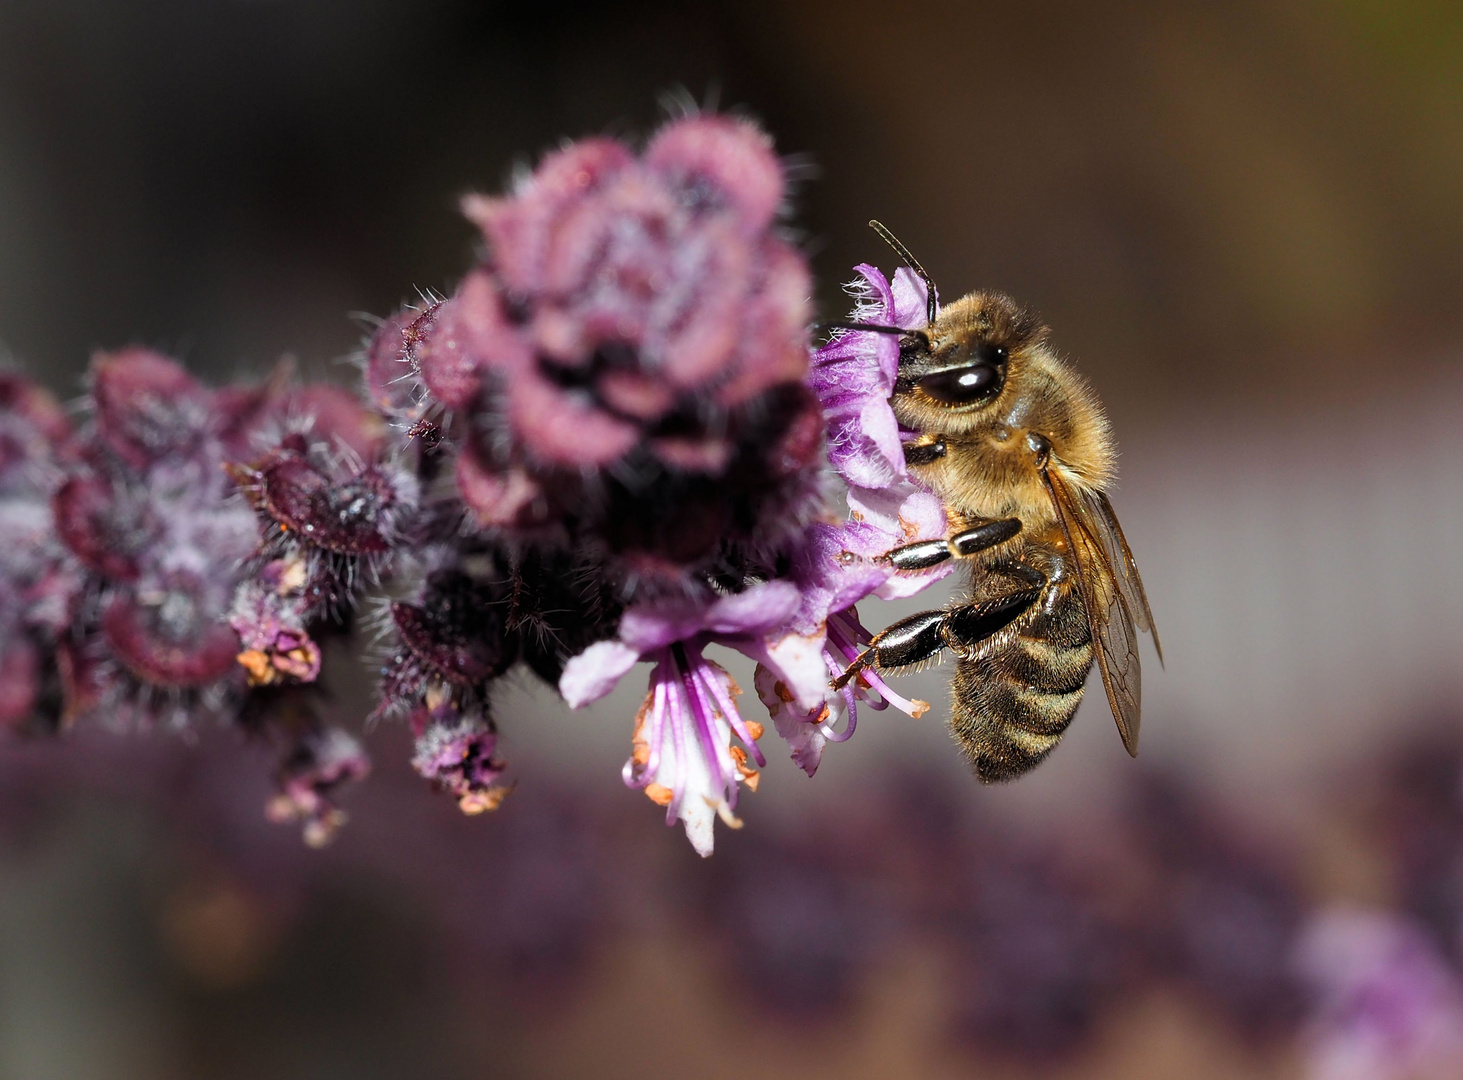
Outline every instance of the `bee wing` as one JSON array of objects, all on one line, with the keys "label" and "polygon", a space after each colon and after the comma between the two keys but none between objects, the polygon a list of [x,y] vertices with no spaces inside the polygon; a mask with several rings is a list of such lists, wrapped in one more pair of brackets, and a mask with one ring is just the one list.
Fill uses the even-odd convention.
[{"label": "bee wing", "polygon": [[[1109,509],[1080,492],[1074,493],[1054,469],[1042,469],[1042,475],[1073,556],[1097,661],[1110,706],[1126,751],[1136,757],[1141,715],[1141,673],[1137,645],[1136,606],[1147,628],[1152,622],[1135,572],[1129,582],[1126,563],[1109,555],[1110,543],[1120,557],[1126,550],[1119,531],[1115,538],[1110,532],[1118,527]],[[1130,602],[1130,593],[1139,603]]]},{"label": "bee wing", "polygon": [[1081,492],[1082,501],[1088,506],[1088,520],[1103,545],[1117,585],[1132,615],[1137,628],[1150,634],[1161,665],[1163,661],[1161,645],[1143,584],[1133,556],[1111,504],[1106,494]]}]

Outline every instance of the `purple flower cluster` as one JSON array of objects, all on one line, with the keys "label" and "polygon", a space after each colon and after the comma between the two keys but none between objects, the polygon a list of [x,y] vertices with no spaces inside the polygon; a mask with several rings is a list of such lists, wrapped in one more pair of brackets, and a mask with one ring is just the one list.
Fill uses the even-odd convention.
[{"label": "purple flower cluster", "polygon": [[207,390],[171,360],[144,349],[99,355],[92,364],[89,417],[80,432],[62,448],[65,476],[51,501],[55,530],[77,570],[75,591],[69,599],[70,622],[56,644],[62,695],[62,723],[93,717],[124,726],[185,726],[204,715],[223,715],[238,706],[242,683],[237,663],[238,641],[224,619],[257,539],[252,514],[235,496],[223,464],[247,444],[249,429],[261,421],[267,394]]},{"label": "purple flower cluster", "polygon": [[[277,743],[283,756],[271,817],[301,821],[311,842],[324,842],[343,819],[337,790],[369,771],[359,743],[324,718],[327,639],[374,626],[381,656],[377,716],[404,719],[415,737],[414,768],[471,813],[496,807],[510,789],[491,703],[494,683],[520,664],[554,686],[574,708],[603,696],[640,660],[652,664],[649,690],[634,724],[624,779],[681,822],[697,851],[710,854],[716,819],[737,827],[738,791],[758,785],[764,727],[739,713],[740,687],[707,650],[726,646],[756,661],[755,689],[796,762],[812,776],[826,746],[854,733],[860,703],[922,714],[870,671],[836,693],[829,686],[870,638],[853,607],[862,598],[908,596],[949,571],[899,575],[877,557],[898,544],[944,533],[944,508],[908,478],[890,399],[898,356],[890,335],[846,330],[812,351],[809,269],[780,226],[787,177],[766,136],[742,119],[694,114],[667,124],[640,152],[611,139],[589,139],[551,154],[507,196],[468,198],[463,210],[482,231],[482,256],[452,297],[431,296],[381,322],[363,350],[364,399],[332,386],[294,387],[282,373],[259,385],[209,390],[171,360],[140,348],[97,357],[79,430],[23,378],[0,385],[0,527],[11,541],[0,556],[0,721],[54,728],[90,717],[130,727],[182,727],[212,716]],[[861,266],[857,315],[882,325],[921,326],[927,309],[923,284],[903,270],[892,281]]]},{"label": "purple flower cluster", "polygon": [[69,623],[72,598],[79,590],[80,575],[56,534],[51,503],[63,476],[58,455],[70,436],[69,424],[58,406],[48,395],[14,373],[0,373],[0,725],[16,727],[26,725],[48,697],[54,697],[56,644]]},{"label": "purple flower cluster", "polygon": [[805,386],[810,283],[804,258],[774,229],[786,182],[766,137],[747,123],[706,115],[670,124],[638,156],[616,140],[588,139],[549,156],[509,197],[466,199],[464,211],[482,229],[487,253],[454,297],[424,313],[412,330],[409,360],[431,400],[454,421],[459,491],[481,526],[539,527],[595,549],[641,587],[684,588],[698,571],[738,572],[816,510],[819,416]]},{"label": "purple flower cluster", "polygon": [[1338,907],[1318,912],[1308,924],[1296,950],[1297,966],[1311,987],[1316,1003],[1307,1034],[1310,1080],[1440,1080],[1463,1075],[1463,981],[1448,967],[1434,941],[1423,928],[1397,914]]},{"label": "purple flower cluster", "polygon": [[[821,408],[830,465],[847,486],[848,520],[826,518],[806,523],[782,549],[782,559],[765,561],[753,576],[756,583],[724,595],[721,589],[650,599],[627,606],[616,638],[595,644],[570,661],[558,686],[567,703],[576,707],[604,696],[639,659],[653,662],[651,688],[636,719],[634,751],[625,768],[625,781],[667,807],[667,820],[681,819],[696,850],[710,854],[714,818],[738,828],[735,812],[739,783],[754,787],[758,775],[747,762],[766,763],[757,742],[763,728],[742,721],[733,699],[740,690],[723,668],[703,656],[707,645],[727,646],[758,662],[753,686],[797,764],[810,776],[816,772],[826,743],[845,741],[856,730],[858,702],[920,716],[929,705],[899,697],[877,674],[866,670],[840,691],[830,691],[830,682],[854,659],[871,636],[859,621],[854,605],[871,594],[890,599],[911,595],[949,573],[948,567],[917,575],[899,574],[877,557],[900,544],[944,535],[945,510],[937,498],[908,479],[897,422],[889,405],[898,360],[897,343],[887,334],[846,330],[813,354],[806,381]],[[860,300],[856,315],[876,324],[921,327],[927,307],[923,283],[901,270],[892,284],[873,267],[864,266],[853,290]]]}]

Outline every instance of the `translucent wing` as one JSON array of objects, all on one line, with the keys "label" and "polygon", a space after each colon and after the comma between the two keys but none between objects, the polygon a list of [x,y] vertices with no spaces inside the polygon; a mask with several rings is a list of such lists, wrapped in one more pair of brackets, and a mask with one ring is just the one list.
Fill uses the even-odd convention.
[{"label": "translucent wing", "polygon": [[1104,547],[1116,583],[1133,617],[1137,629],[1150,633],[1161,665],[1163,661],[1161,645],[1143,585],[1135,561],[1108,497],[1103,493],[1080,492],[1080,497],[1088,512],[1087,520]]},{"label": "translucent wing", "polygon": [[1110,706],[1126,750],[1136,757],[1141,715],[1141,675],[1136,636],[1138,626],[1152,630],[1152,618],[1132,559],[1107,499],[1070,488],[1055,469],[1043,468],[1042,475],[1077,567],[1077,574],[1096,656]]}]

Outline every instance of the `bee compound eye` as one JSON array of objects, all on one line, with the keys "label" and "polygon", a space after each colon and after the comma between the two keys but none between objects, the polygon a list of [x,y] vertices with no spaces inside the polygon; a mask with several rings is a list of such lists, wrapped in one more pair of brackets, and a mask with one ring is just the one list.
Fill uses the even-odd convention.
[{"label": "bee compound eye", "polygon": [[924,394],[944,404],[955,405],[969,404],[992,397],[999,392],[1004,381],[1001,369],[993,364],[984,362],[930,374],[919,379],[917,385]]}]

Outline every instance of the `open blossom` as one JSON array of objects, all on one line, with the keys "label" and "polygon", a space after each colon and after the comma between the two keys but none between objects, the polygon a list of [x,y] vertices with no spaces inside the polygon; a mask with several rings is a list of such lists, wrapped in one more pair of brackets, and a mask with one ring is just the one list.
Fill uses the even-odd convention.
[{"label": "open blossom", "polygon": [[667,823],[681,820],[693,845],[703,856],[712,852],[712,825],[717,816],[734,828],[738,785],[744,781],[755,788],[757,774],[747,763],[749,754],[759,767],[766,761],[756,742],[763,727],[743,720],[733,700],[740,690],[725,670],[702,654],[707,645],[715,643],[733,647],[775,670],[789,684],[817,691],[826,679],[817,651],[784,630],[799,604],[799,593],[788,581],[770,581],[702,605],[684,601],[630,608],[622,618],[618,638],[593,645],[569,661],[559,684],[562,696],[574,708],[603,697],[641,659],[652,661],[651,688],[635,721],[634,751],[624,770],[625,781],[667,808]]},{"label": "open blossom", "polygon": [[[866,594],[892,600],[911,596],[954,570],[950,563],[916,574],[903,574],[875,561],[877,555],[903,544],[945,536],[946,516],[941,500],[910,478],[905,464],[901,432],[891,405],[898,365],[898,338],[890,334],[842,329],[814,354],[807,380],[824,412],[829,462],[847,484],[850,518],[817,544],[819,558],[808,559],[803,573],[809,588],[837,590],[829,603],[849,606]],[[896,271],[892,283],[873,265],[858,266],[862,280],[848,287],[858,300],[853,319],[872,324],[918,330],[926,324],[927,291],[923,281],[905,267]],[[851,558],[827,557],[835,540]]]}]

